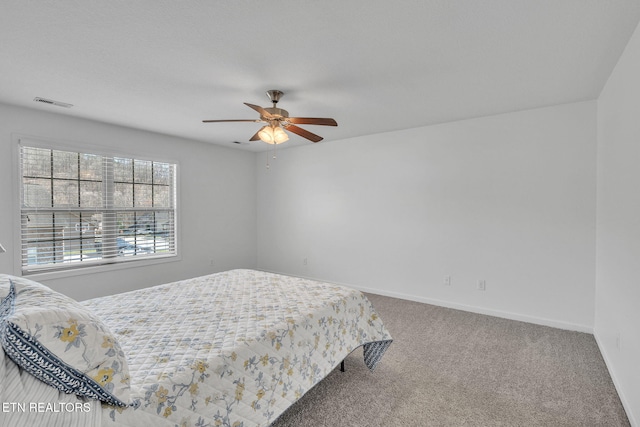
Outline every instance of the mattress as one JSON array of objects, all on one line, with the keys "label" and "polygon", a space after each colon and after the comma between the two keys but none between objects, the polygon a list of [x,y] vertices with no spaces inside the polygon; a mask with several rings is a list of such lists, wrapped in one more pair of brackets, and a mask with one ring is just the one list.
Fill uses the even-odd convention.
[{"label": "mattress", "polygon": [[354,349],[363,346],[364,361],[370,369],[374,369],[393,339],[371,304],[361,292],[339,285],[251,270],[234,270],[87,301],[81,303],[100,317],[116,336],[127,358],[130,374],[132,406],[126,408],[102,405],[102,426],[218,426],[241,427],[268,426],[286,409],[326,376]]}]

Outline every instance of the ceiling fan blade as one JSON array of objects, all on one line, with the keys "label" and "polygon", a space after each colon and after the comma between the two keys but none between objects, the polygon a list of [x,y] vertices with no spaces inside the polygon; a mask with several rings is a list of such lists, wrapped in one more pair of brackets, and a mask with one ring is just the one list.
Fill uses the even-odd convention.
[{"label": "ceiling fan blade", "polygon": [[259,138],[258,134],[260,131],[260,130],[256,132],[249,140],[250,141],[255,141],[260,140],[260,136]]},{"label": "ceiling fan blade", "polygon": [[315,143],[321,141],[323,138],[318,135],[312,133],[292,124],[291,124],[283,126],[285,129],[294,133]]},{"label": "ceiling fan blade", "polygon": [[335,126],[339,125],[334,119],[330,118],[322,118],[300,117],[290,117],[286,119],[289,123],[298,124],[309,124],[314,125]]},{"label": "ceiling fan blade", "polygon": [[256,119],[226,119],[222,120],[204,120],[201,122],[205,123],[222,122],[263,122],[262,120]]},{"label": "ceiling fan blade", "polygon": [[261,116],[265,118],[270,119],[274,118],[274,116],[263,108],[257,105],[252,104],[248,103],[243,103],[261,114]]}]

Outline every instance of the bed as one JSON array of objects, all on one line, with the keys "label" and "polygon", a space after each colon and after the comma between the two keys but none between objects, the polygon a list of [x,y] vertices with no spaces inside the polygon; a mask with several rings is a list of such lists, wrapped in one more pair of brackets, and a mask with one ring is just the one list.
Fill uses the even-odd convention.
[{"label": "bed", "polygon": [[[218,426],[241,427],[268,426],[286,409],[326,376],[353,350],[363,346],[364,363],[373,371],[393,340],[372,305],[361,292],[343,286],[253,270],[233,270],[229,271],[73,304],[77,310],[85,310],[89,319],[98,323],[97,353],[112,355],[98,369],[84,374],[102,387],[78,396],[61,392],[58,400],[74,398],[77,410],[35,414],[14,409],[3,414],[17,418],[29,416],[43,423],[67,418],[78,425],[115,426]],[[34,376],[27,373],[28,369],[15,369],[13,359],[20,359],[4,337],[2,343],[7,354],[0,369],[0,381],[9,385],[14,379],[1,377],[21,375],[21,395],[2,386],[0,396],[3,402],[30,402],[25,390],[33,386]],[[76,330],[65,316],[61,316],[67,323],[58,326],[53,334],[60,354],[82,350],[84,358],[88,353],[87,348],[74,348],[69,342],[70,334],[88,342],[89,328],[83,326],[84,336],[80,337],[81,326],[92,322],[75,320]],[[12,278],[19,283],[8,290],[9,277],[0,278],[0,297],[7,301],[12,288],[19,288],[13,298],[18,302],[32,283],[21,278]],[[12,309],[0,306],[0,318]],[[22,326],[35,332],[33,321]],[[62,390],[68,384],[53,385]]]}]

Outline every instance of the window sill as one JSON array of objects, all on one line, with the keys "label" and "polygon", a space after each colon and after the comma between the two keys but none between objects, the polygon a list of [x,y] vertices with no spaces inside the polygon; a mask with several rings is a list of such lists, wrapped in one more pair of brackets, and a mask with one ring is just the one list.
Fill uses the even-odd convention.
[{"label": "window sill", "polygon": [[32,280],[37,281],[53,280],[62,278],[86,275],[136,268],[142,268],[155,265],[180,261],[183,259],[180,255],[170,255],[168,256],[145,260],[139,260],[127,262],[122,262],[111,264],[99,265],[87,267],[74,268],[66,270],[35,272],[26,274],[22,273],[22,277]]}]

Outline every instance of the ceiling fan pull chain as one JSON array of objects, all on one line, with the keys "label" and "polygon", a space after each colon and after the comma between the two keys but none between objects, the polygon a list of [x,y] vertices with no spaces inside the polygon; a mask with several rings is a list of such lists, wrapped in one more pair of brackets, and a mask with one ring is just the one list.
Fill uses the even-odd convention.
[{"label": "ceiling fan pull chain", "polygon": [[274,142],[273,159],[276,159],[277,149],[277,145],[279,145]]}]

